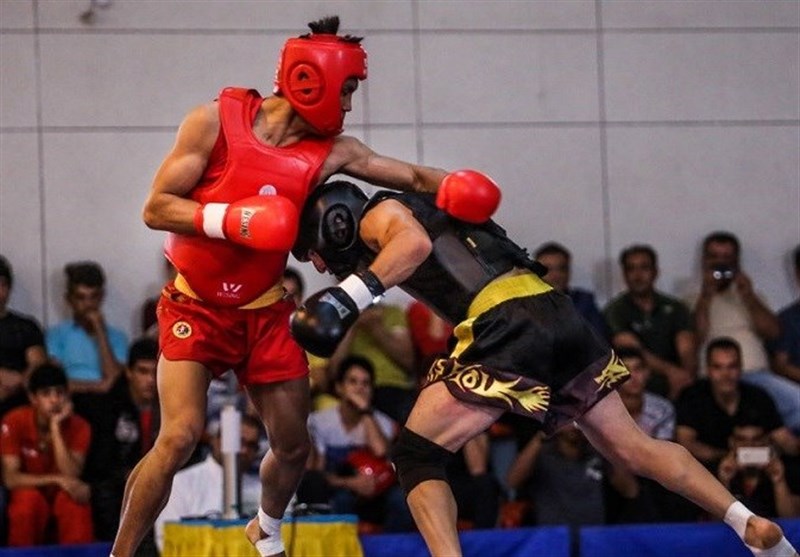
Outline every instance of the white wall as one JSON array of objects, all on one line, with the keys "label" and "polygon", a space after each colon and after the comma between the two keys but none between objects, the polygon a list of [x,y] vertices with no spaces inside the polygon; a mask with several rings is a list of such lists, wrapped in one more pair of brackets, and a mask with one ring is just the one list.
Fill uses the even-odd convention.
[{"label": "white wall", "polygon": [[[385,154],[447,168],[472,167],[488,171],[506,192],[498,218],[524,246],[532,248],[547,240],[558,240],[574,251],[574,283],[594,289],[602,302],[621,289],[616,256],[628,243],[650,242],[661,255],[661,290],[680,294],[696,276],[699,241],[709,231],[724,227],[742,238],[744,266],[773,309],[787,304],[798,294],[789,274],[788,252],[800,242],[800,2],[771,0],[656,1],[588,0],[393,1],[117,0],[98,10],[92,26],[78,21],[90,0],[0,0],[0,251],[12,261],[18,278],[10,304],[50,325],[62,318],[63,264],[88,257],[101,262],[109,275],[108,319],[136,335],[140,302],[159,291],[161,234],[145,229],[138,214],[155,170],[173,139],[176,126],[188,108],[210,99],[225,85],[253,86],[268,94],[280,45],[289,37],[306,31],[305,22],[338,12],[345,32],[366,35],[370,76],[356,95],[347,130]],[[303,267],[312,291],[329,281]]]}]

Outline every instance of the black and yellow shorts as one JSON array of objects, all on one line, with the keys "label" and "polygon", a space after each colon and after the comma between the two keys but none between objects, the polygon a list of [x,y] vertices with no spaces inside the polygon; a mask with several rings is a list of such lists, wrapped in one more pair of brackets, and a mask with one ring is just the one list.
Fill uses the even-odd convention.
[{"label": "black and yellow shorts", "polygon": [[442,380],[455,398],[466,402],[497,407],[539,421],[548,434],[579,417],[628,378],[629,372],[604,340],[600,338],[576,310],[568,296],[556,292],[534,273],[498,278],[482,290],[471,304],[467,318],[454,329],[456,344],[449,357],[436,360],[429,370],[424,386]]}]

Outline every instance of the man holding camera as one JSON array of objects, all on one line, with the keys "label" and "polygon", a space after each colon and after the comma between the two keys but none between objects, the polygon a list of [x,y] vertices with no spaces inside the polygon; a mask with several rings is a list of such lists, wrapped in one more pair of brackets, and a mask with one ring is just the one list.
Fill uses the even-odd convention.
[{"label": "man holding camera", "polygon": [[787,454],[797,455],[800,451],[797,438],[784,426],[771,398],[763,389],[742,382],[741,349],[736,341],[728,337],[720,337],[711,341],[706,348],[704,364],[708,375],[683,391],[676,402],[676,440],[711,470],[715,470],[728,451],[730,437],[737,423],[758,421],[772,444]]},{"label": "man holding camera", "polygon": [[740,245],[737,237],[731,233],[719,231],[710,234],[703,240],[702,257],[703,282],[701,291],[694,306],[695,331],[699,342],[705,344],[717,337],[725,336],[735,339],[741,347],[743,376],[742,381],[763,388],[773,398],[786,426],[796,434],[800,432],[800,386],[770,370],[764,343],[777,338],[781,332],[778,319],[755,292],[750,277],[740,269]]},{"label": "man holding camera", "polygon": [[782,456],[771,447],[767,430],[759,420],[745,418],[735,425],[729,439],[729,451],[719,464],[716,477],[741,501],[754,512],[764,516],[787,518],[800,515],[800,466],[796,457],[792,458]]}]

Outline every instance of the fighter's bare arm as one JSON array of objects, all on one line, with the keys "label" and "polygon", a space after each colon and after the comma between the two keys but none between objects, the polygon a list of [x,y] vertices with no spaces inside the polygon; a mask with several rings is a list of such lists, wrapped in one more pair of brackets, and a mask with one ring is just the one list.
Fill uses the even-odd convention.
[{"label": "fighter's bare arm", "polygon": [[217,103],[212,102],[197,107],[188,113],[180,125],[174,145],[163,161],[156,174],[143,210],[143,219],[149,228],[187,234],[194,234],[193,218],[199,203],[184,197],[194,187],[202,176],[219,133],[220,125]]},{"label": "fighter's bare arm", "polygon": [[392,200],[384,200],[363,216],[360,226],[360,237],[377,255],[370,268],[387,289],[405,281],[428,257],[432,248],[430,237],[423,227],[413,216],[410,210],[399,202]]},{"label": "fighter's bare arm", "polygon": [[324,182],[329,177],[338,172],[363,180],[373,185],[401,191],[435,192],[448,172],[442,169],[414,164],[378,154],[356,138],[348,136],[338,136],[335,141],[331,152],[322,169],[320,182]]}]

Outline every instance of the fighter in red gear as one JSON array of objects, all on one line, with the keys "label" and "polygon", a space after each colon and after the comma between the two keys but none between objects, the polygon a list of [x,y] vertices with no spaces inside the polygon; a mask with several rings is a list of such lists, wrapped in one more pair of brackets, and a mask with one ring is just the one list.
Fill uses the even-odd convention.
[{"label": "fighter in red gear", "polygon": [[261,464],[262,496],[260,511],[245,530],[261,555],[283,555],[279,523],[302,474],[310,445],[306,427],[309,397],[308,368],[305,354],[289,334],[288,321],[296,303],[283,294],[282,275],[297,228],[298,214],[311,190],[337,172],[377,185],[405,191],[435,192],[447,173],[443,170],[412,164],[377,154],[356,138],[339,135],[354,92],[367,73],[366,54],[357,37],[338,35],[339,17],[329,17],[310,24],[311,34],[288,40],[281,53],[272,96],[264,98],[255,90],[226,88],[215,101],[191,110],[180,125],[175,143],[157,171],[142,216],[148,227],[169,232],[164,251],[179,273],[164,289],[158,307],[161,352],[158,369],[162,424],[155,445],[128,477],[119,530],[111,552],[117,557],[131,557],[157,516],[169,492],[173,475],[189,458],[204,429],[208,385],[212,377],[233,368],[268,429],[271,448]]}]

